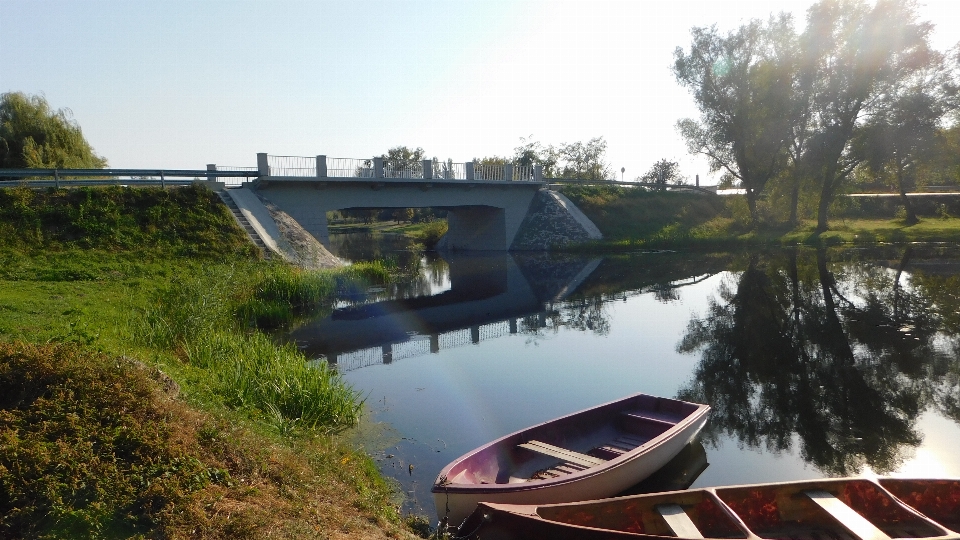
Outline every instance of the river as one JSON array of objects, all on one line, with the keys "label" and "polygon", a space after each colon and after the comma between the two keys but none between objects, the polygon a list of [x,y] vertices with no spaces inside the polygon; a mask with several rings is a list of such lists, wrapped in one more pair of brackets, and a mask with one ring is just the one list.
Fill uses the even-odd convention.
[{"label": "river", "polygon": [[524,427],[638,392],[710,404],[714,411],[697,445],[688,449],[664,474],[632,491],[805,479],[843,475],[960,476],[960,278],[960,248],[939,246],[882,246],[870,249],[778,249],[723,253],[641,252],[600,257],[525,253],[440,256],[403,252],[401,242],[352,237],[333,240],[339,255],[352,260],[387,256],[422,269],[415,280],[371,293],[367,300],[345,299],[331,315],[302,324],[288,334],[309,356],[334,363],[348,382],[365,395],[371,421],[387,428],[379,443],[366,443],[384,473],[403,486],[405,510],[435,516],[430,488],[438,471],[448,462],[483,443]]}]

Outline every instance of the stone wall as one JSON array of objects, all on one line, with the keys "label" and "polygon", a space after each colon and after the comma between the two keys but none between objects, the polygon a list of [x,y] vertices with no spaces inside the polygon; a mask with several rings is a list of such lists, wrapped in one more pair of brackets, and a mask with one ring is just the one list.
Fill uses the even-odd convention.
[{"label": "stone wall", "polygon": [[573,243],[578,243],[602,238],[598,229],[568,200],[561,195],[548,189],[542,189],[535,196],[515,238],[510,248],[513,251],[543,251]]}]

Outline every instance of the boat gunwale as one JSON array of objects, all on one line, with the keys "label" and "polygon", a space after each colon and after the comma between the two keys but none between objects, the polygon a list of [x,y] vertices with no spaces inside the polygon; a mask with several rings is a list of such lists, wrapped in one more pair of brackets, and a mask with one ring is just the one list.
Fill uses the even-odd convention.
[{"label": "boat gunwale", "polygon": [[[642,392],[581,410],[512,432],[472,450],[452,461],[440,471],[431,489],[432,493],[450,494],[465,493],[477,494],[528,491],[563,485],[608,473],[627,463],[631,462],[665,444],[676,435],[709,414],[711,406],[670,398],[666,398],[643,393]],[[587,412],[627,402],[640,397],[647,397],[689,405],[695,407],[692,411],[677,421],[673,426],[639,446],[601,464],[560,477],[512,483],[475,484],[471,483],[440,483],[441,478],[446,478],[450,470],[467,459],[483,451],[501,444],[509,439],[551,424],[559,423]]]}]

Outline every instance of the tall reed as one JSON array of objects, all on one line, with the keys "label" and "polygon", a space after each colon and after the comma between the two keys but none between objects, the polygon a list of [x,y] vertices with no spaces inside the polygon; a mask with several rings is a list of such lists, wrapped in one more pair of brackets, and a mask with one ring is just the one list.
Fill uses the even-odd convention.
[{"label": "tall reed", "polygon": [[141,343],[173,352],[189,363],[210,372],[215,382],[215,390],[230,407],[257,411],[283,431],[298,427],[329,430],[337,430],[357,423],[361,408],[360,396],[323,362],[312,366],[294,346],[277,344],[259,331],[248,332],[246,326],[272,312],[280,319],[301,311],[330,305],[336,292],[351,287],[360,287],[371,278],[380,281],[388,278],[385,268],[376,264],[351,267],[347,270],[308,272],[278,265],[237,268],[219,275],[201,272],[175,278],[142,315],[136,334]]}]

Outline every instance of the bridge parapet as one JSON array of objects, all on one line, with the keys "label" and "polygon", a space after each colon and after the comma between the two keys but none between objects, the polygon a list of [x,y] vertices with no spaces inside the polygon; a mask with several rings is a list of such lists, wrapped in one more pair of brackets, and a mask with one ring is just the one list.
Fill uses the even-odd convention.
[{"label": "bridge parapet", "polygon": [[313,157],[295,156],[275,156],[261,153],[257,155],[258,171],[261,179],[270,177],[307,178],[402,179],[417,180],[468,181],[494,181],[543,182],[542,166],[523,166],[512,164],[485,164],[472,162],[456,163],[451,161],[427,160],[399,167],[386,162],[381,156],[367,159],[345,158],[333,158],[323,155]]}]

